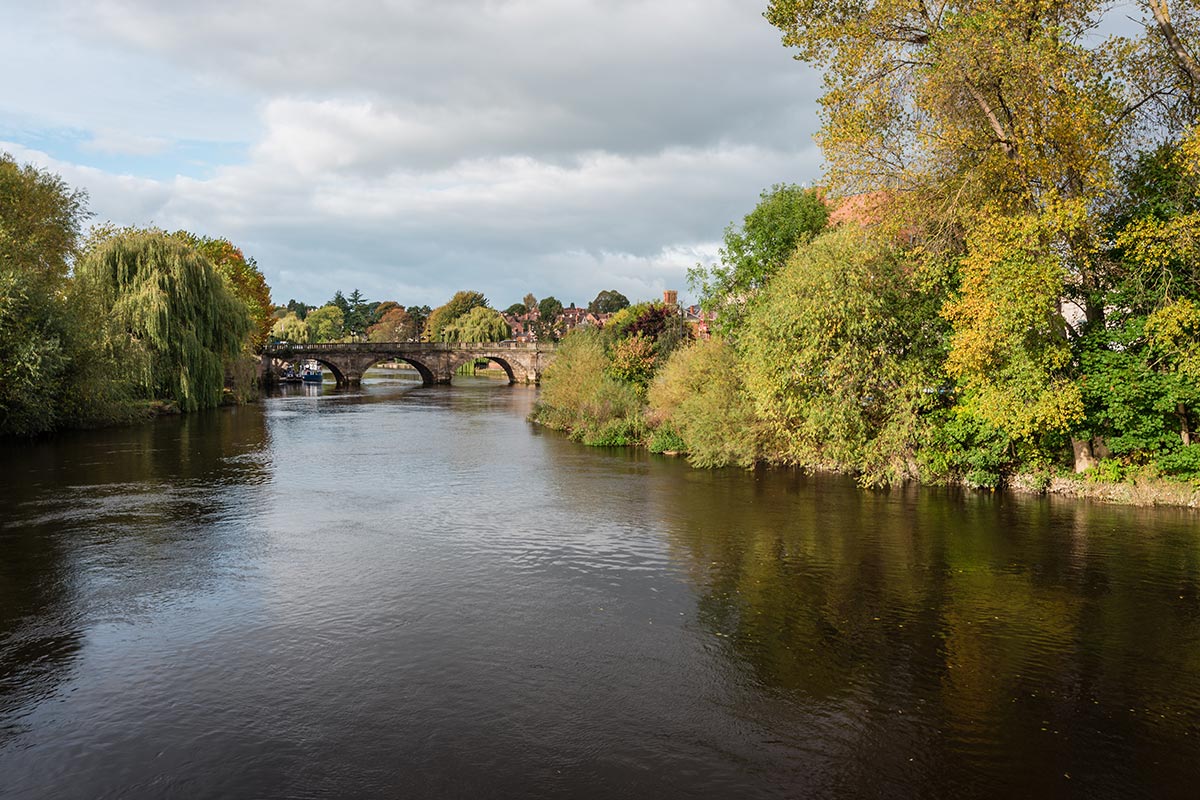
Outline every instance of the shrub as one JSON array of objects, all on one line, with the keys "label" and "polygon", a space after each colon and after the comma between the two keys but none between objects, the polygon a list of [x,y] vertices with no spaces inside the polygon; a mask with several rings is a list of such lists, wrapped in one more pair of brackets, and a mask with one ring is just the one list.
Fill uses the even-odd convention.
[{"label": "shrub", "polygon": [[741,380],[737,355],[731,345],[720,339],[698,341],[676,351],[663,367],[650,388],[649,399],[652,420],[658,422],[664,438],[670,435],[682,441],[683,447],[662,448],[685,450],[690,461],[694,466],[715,467],[731,465],[750,466],[760,458],[761,425],[756,417]]},{"label": "shrub", "polygon": [[775,441],[771,458],[803,466],[840,468],[857,472],[864,484],[886,483],[907,477],[922,430],[921,414],[929,407],[940,405],[941,361],[945,324],[939,317],[936,297],[926,290],[891,245],[856,226],[842,226],[802,247],[750,305],[738,346],[742,349],[746,385],[756,411]]},{"label": "shrub", "polygon": [[926,434],[926,440],[919,454],[919,462],[924,478],[936,482],[958,481],[972,488],[998,488],[1003,484],[1013,465],[1010,439],[1003,431],[986,422],[961,411],[950,410],[934,415]]},{"label": "shrub", "polygon": [[655,430],[651,436],[648,448],[652,453],[677,452],[686,452],[687,448],[686,442],[682,438],[670,425],[662,425]]},{"label": "shrub", "polygon": [[543,373],[541,397],[531,416],[533,420],[554,428],[568,431],[577,438],[589,444],[632,444],[641,438],[641,401],[635,388],[616,379],[609,374],[611,363],[600,334],[592,330],[574,331],[564,338],[554,360]]},{"label": "shrub", "polygon": [[1195,443],[1161,456],[1157,460],[1156,465],[1161,474],[1189,481],[1200,482],[1200,443]]}]

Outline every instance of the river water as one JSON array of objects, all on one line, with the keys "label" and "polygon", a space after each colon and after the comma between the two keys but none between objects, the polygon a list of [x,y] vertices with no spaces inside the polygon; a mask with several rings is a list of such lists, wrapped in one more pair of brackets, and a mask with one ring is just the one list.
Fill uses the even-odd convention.
[{"label": "river water", "polygon": [[1058,500],[925,489],[864,492],[845,479],[773,472],[701,471],[644,452],[589,449],[525,422],[535,390],[479,378],[437,388],[396,377],[369,381],[357,392],[306,386],[250,406],[0,448],[0,798],[481,797],[946,797],[1196,797],[1200,786],[1200,524],[1195,512],[1132,509]]}]

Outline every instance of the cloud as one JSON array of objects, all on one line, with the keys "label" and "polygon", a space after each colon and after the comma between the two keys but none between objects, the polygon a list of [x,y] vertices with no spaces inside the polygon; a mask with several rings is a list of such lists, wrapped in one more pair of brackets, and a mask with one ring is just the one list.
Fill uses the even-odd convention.
[{"label": "cloud", "polygon": [[125,155],[154,155],[162,153],[171,146],[171,141],[161,137],[132,135],[111,131],[99,131],[93,133],[91,137],[81,145],[83,150],[106,154]]},{"label": "cloud", "polygon": [[[30,102],[46,126],[68,124],[91,132],[76,152],[65,152],[18,131],[11,146],[89,190],[98,218],[228,236],[257,258],[278,296],[318,301],[356,286],[372,297],[437,304],[458,288],[478,288],[504,306],[530,291],[584,303],[601,289],[616,288],[632,297],[654,295],[668,284],[681,290],[688,265],[712,258],[723,227],[752,208],[760,190],[776,182],[816,180],[821,158],[811,139],[818,79],[790,57],[754,6],[738,0],[706,0],[681,8],[676,1],[470,0],[364,2],[347,7],[305,0],[195,4],[103,0],[92,3],[61,3],[43,17],[25,17],[25,33],[60,42],[60,51],[97,62],[80,73],[84,89],[63,82],[44,88],[70,98],[101,90],[124,116],[87,107],[77,117]],[[209,143],[245,141],[236,158],[213,149],[201,170],[175,152],[184,138],[200,151]],[[117,168],[94,169],[88,153],[125,153]],[[139,172],[136,156],[155,156],[155,169]]]}]

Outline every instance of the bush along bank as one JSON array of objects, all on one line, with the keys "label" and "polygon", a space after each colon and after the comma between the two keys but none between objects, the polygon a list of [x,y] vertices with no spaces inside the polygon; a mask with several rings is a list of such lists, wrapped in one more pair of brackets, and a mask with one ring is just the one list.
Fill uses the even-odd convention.
[{"label": "bush along bank", "polygon": [[[1200,445],[1189,438],[1195,427],[1194,387],[1200,386],[1199,354],[1200,307],[1172,302],[1170,320],[1130,322],[1141,332],[1133,340],[1114,312],[1106,326],[1070,340],[1055,328],[1043,294],[1025,317],[986,320],[987,340],[965,323],[962,257],[934,258],[868,226],[850,223],[798,236],[788,258],[732,297],[714,292],[721,332],[711,338],[697,338],[675,308],[658,303],[633,305],[603,329],[568,334],[543,377],[541,396],[530,419],[597,446],[643,446],[655,452],[680,452],[696,467],[771,465],[849,473],[865,486],[883,486],[905,481],[1065,493],[1127,503],[1196,505],[1200,483]],[[737,305],[732,325],[719,309]]]},{"label": "bush along bank", "polygon": [[229,242],[180,232],[100,226],[84,238],[81,225],[87,216],[85,194],[66,185],[57,175],[0,156],[0,343],[0,435],[35,435],[59,429],[131,422],[164,413],[184,412],[254,399],[257,395],[257,357],[273,323],[269,289],[255,263]]}]

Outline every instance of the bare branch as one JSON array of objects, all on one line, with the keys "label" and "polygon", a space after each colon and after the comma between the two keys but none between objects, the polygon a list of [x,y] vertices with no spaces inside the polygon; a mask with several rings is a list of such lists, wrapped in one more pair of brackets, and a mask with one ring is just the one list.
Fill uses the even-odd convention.
[{"label": "bare branch", "polygon": [[1011,158],[1016,157],[1016,147],[1007,134],[996,115],[982,94],[970,82],[964,81],[964,85],[983,111],[1005,152]]},{"label": "bare branch", "polygon": [[1200,66],[1187,50],[1179,38],[1171,21],[1169,11],[1166,4],[1166,0],[1145,0],[1150,8],[1160,31],[1178,61],[1180,66],[1187,74],[1194,86],[1200,86]]}]

